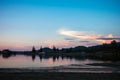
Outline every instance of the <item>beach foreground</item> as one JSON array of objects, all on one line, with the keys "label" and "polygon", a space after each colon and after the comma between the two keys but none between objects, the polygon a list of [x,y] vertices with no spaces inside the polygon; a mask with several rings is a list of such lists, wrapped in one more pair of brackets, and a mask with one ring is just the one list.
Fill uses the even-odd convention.
[{"label": "beach foreground", "polygon": [[120,74],[118,73],[76,73],[62,72],[23,72],[19,73],[15,72],[12,73],[0,72],[0,80],[120,80]]}]

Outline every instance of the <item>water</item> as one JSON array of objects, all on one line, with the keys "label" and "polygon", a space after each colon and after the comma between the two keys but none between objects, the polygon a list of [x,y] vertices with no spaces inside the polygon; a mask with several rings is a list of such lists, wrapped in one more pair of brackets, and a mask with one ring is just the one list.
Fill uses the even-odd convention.
[{"label": "water", "polygon": [[[2,58],[4,57],[0,56],[0,68],[2,72],[2,69],[6,69],[6,70],[6,71],[10,71],[11,70],[7,70],[8,68],[11,69],[10,68],[14,69],[12,68],[19,69],[27,69],[32,70],[30,69],[34,70],[33,69],[37,71],[44,71],[48,70],[47,71],[68,72],[84,72],[99,73],[109,73],[117,71],[119,72],[120,70],[118,69],[105,66],[98,66],[88,65],[86,64],[102,63],[106,63],[103,61],[94,60],[86,59],[78,59],[80,60],[73,58],[66,58],[56,57],[58,58],[52,57],[44,57],[44,58],[37,56],[31,56],[19,55],[15,55],[17,56],[12,56],[8,58]],[[11,73],[13,71],[12,69]]]},{"label": "water", "polygon": [[30,67],[34,68],[43,67],[50,67],[61,66],[75,64],[85,65],[86,64],[99,62],[99,63],[103,61],[97,61],[86,59],[82,60],[78,60],[73,58],[74,59],[66,58],[62,59],[61,57],[56,58],[56,59],[52,57],[44,58],[41,59],[39,56],[35,56],[35,59],[32,58],[34,57],[22,55],[15,55],[17,56],[12,56],[8,58],[2,58],[4,57],[0,56],[0,68],[21,68]]},{"label": "water", "polygon": [[71,63],[75,64],[73,63],[79,63],[74,60],[66,59],[61,60],[63,59],[60,58],[55,60],[54,61],[52,57],[48,58],[44,59],[46,58],[40,59],[37,55],[34,60],[33,60],[31,56],[17,55],[15,57],[13,56],[9,58],[5,59],[1,57],[0,58],[0,68],[4,68],[2,67],[7,68],[16,68],[31,67],[35,68],[42,67],[51,67],[63,65],[73,64]]}]

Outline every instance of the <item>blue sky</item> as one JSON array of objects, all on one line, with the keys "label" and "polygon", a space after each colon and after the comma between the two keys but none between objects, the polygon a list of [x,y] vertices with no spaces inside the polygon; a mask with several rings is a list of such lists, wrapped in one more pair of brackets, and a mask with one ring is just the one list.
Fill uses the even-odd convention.
[{"label": "blue sky", "polygon": [[[0,43],[0,49],[4,49],[7,48],[15,50],[29,50],[31,46],[35,46],[38,48],[42,45],[43,47],[48,46],[50,47],[54,45],[60,48],[63,47],[69,47],[81,45],[89,46],[93,45],[100,44],[103,42],[109,42],[108,40],[115,38],[119,41],[120,37],[120,31],[119,33],[120,27],[120,1],[118,0],[0,0],[0,38],[1,36]],[[107,40],[106,41],[101,39],[104,38],[111,38]],[[82,35],[83,36],[78,36],[78,35]],[[65,38],[70,38],[68,39]]]}]

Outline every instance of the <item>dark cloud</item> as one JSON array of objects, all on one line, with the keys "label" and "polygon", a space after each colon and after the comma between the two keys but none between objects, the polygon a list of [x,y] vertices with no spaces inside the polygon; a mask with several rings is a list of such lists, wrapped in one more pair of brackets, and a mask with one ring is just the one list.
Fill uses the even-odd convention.
[{"label": "dark cloud", "polygon": [[107,40],[120,40],[120,38],[98,38],[96,39]]},{"label": "dark cloud", "polygon": [[86,36],[84,35],[76,35],[79,36]]},{"label": "dark cloud", "polygon": [[75,40],[75,38],[63,38],[66,40]]},{"label": "dark cloud", "polygon": [[78,42],[83,42],[88,43],[90,41],[80,41]]}]

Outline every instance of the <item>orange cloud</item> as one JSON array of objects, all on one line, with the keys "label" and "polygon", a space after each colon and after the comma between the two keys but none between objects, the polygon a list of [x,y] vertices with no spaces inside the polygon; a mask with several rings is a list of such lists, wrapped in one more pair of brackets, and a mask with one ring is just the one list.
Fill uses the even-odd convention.
[{"label": "orange cloud", "polygon": [[82,31],[77,31],[67,30],[61,29],[57,32],[59,32],[59,34],[68,36],[73,37],[80,39],[95,39],[101,36],[102,35],[96,35],[96,34],[92,32]]},{"label": "orange cloud", "polygon": [[106,36],[107,35],[102,35],[89,31],[77,31],[69,30],[61,29],[58,31],[60,35],[65,35],[66,36],[73,37],[79,40],[86,41],[86,40],[90,42],[91,43],[96,43],[94,44],[99,43],[97,44],[105,43],[109,43],[113,40],[120,40],[120,37],[116,36],[118,37],[113,36],[113,34],[109,34]]},{"label": "orange cloud", "polygon": [[108,37],[109,38],[113,38],[113,35],[112,34],[108,34],[107,38]]}]

